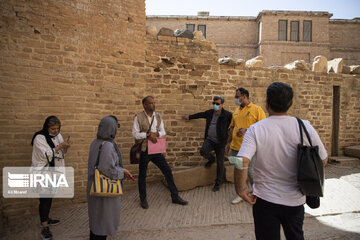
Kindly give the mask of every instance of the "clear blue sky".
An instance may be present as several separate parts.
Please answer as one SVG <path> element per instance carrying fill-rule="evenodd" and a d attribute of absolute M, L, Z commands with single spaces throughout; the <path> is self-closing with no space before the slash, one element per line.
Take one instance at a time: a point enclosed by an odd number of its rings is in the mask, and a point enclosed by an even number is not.
<path fill-rule="evenodd" d="M 145 0 L 146 6 L 146 15 L 197 15 L 197 11 L 209 11 L 211 16 L 252 16 L 256 17 L 261 10 L 282 10 L 305 11 L 326 11 L 332 13 L 333 15 L 331 19 L 351 19 L 355 17 L 360 17 L 360 0 Z"/>

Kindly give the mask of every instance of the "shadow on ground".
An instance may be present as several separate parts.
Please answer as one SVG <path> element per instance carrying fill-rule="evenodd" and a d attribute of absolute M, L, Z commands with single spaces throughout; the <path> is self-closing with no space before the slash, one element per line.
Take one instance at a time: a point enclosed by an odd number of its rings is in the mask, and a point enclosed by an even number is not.
<path fill-rule="evenodd" d="M 189 201 L 189 206 L 172 205 L 169 191 L 160 183 L 148 184 L 148 200 L 150 207 L 147 211 L 141 208 L 137 191 L 135 189 L 128 192 L 123 196 L 123 204 L 121 212 L 121 221 L 117 234 L 108 239 L 161 240 L 203 240 L 222 239 L 226 240 L 239 239 L 255 239 L 251 205 L 243 202 L 235 206 L 230 203 L 234 196 L 234 185 L 229 183 L 223 185 L 219 192 L 212 192 L 212 186 L 201 187 L 188 191 L 182 192 L 180 196 Z M 307 208 L 304 224 L 305 239 L 360 239 L 360 166 L 331 165 L 326 168 L 326 196 L 322 201 L 322 205 L 320 209 L 313 211 Z M 87 203 L 81 203 L 52 209 L 51 217 L 61 219 L 61 224 L 51 228 L 55 240 L 81 239 L 88 239 L 88 226 Z M 37 215 L 6 227 L 2 239 L 40 239 L 40 227 Z M 53 201 L 61 201 L 60 198 Z"/>

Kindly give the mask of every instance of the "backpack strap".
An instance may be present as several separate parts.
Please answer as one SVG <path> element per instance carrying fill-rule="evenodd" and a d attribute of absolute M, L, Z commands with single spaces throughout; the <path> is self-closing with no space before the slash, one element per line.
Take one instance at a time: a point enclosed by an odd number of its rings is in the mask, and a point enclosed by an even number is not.
<path fill-rule="evenodd" d="M 303 146 L 303 134 L 302 130 L 304 130 L 305 133 L 309 143 L 311 147 L 313 146 L 312 143 L 310 136 L 303 122 L 300 118 L 296 117 L 297 120 L 299 125 L 301 139 L 301 143 Z"/>

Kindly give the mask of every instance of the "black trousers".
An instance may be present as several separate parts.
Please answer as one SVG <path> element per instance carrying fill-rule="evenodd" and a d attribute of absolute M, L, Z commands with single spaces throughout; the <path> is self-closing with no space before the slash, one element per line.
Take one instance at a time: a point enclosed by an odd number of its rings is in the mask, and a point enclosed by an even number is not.
<path fill-rule="evenodd" d="M 107 236 L 105 235 L 106 236 L 100 235 L 95 235 L 90 229 L 90 240 L 106 240 Z"/>
<path fill-rule="evenodd" d="M 276 204 L 266 201 L 258 197 L 256 202 L 253 206 L 253 215 L 255 227 L 255 234 L 257 240 L 280 240 L 280 225 L 282 226 L 286 239 L 291 240 L 303 240 L 304 238 L 303 230 L 304 212 L 304 206 L 302 205 L 293 207 Z"/>
<path fill-rule="evenodd" d="M 39 198 L 39 212 L 41 224 L 43 222 L 47 222 L 49 218 L 49 213 L 51 208 L 52 202 L 52 198 Z"/>
<path fill-rule="evenodd" d="M 148 155 L 147 150 L 146 151 L 141 153 L 141 159 L 139 165 L 139 174 L 138 185 L 140 198 L 141 200 L 146 199 L 146 179 L 148 164 L 150 161 L 154 163 L 161 171 L 165 177 L 166 180 L 170 191 L 171 193 L 171 197 L 174 198 L 178 196 L 178 191 L 175 185 L 172 173 L 172 171 L 165 158 L 162 154 L 154 154 Z"/>
<path fill-rule="evenodd" d="M 216 184 L 221 184 L 222 182 L 223 177 L 224 173 L 224 163 L 225 145 L 223 144 L 216 143 L 206 138 L 201 149 L 200 150 L 200 155 L 212 162 L 215 162 L 215 158 L 209 153 L 213 150 L 215 151 L 216 157 L 217 169 L 217 173 Z"/>

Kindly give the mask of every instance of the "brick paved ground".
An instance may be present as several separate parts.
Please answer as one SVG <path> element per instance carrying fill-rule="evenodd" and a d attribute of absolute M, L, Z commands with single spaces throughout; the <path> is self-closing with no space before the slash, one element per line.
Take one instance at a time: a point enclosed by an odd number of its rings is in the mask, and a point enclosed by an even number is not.
<path fill-rule="evenodd" d="M 243 203 L 233 206 L 230 202 L 234 196 L 234 184 L 225 184 L 218 193 L 211 192 L 211 186 L 203 187 L 181 193 L 182 197 L 190 202 L 188 206 L 172 205 L 169 191 L 160 183 L 148 184 L 148 201 L 151 207 L 147 210 L 142 209 L 139 204 L 138 194 L 135 189 L 126 193 L 123 197 L 123 207 L 121 213 L 121 220 L 117 235 L 108 239 L 165 240 L 183 240 L 242 239 L 255 239 L 251 209 L 250 205 Z M 340 165 L 329 165 L 326 169 L 326 196 L 322 200 L 322 205 L 320 209 L 314 210 L 306 209 L 304 228 L 306 239 L 360 239 L 360 165 Z M 51 227 L 55 240 L 80 239 L 88 239 L 88 226 L 87 203 L 52 209 L 52 217 L 61 219 L 61 225 Z M 30 219 L 26 219 L 22 222 L 6 229 L 7 235 L 4 239 L 40 239 L 40 229 L 37 215 Z M 61 201 L 59 198 L 54 201 Z"/>

